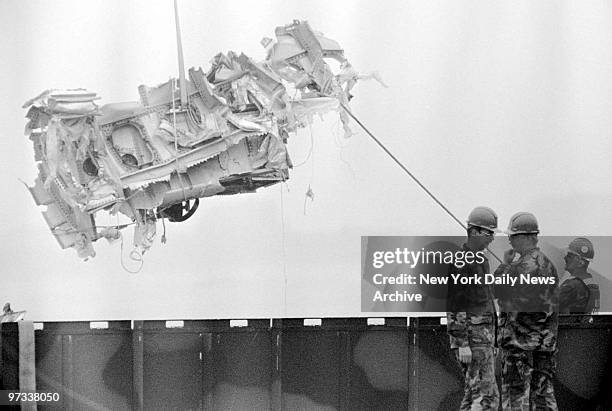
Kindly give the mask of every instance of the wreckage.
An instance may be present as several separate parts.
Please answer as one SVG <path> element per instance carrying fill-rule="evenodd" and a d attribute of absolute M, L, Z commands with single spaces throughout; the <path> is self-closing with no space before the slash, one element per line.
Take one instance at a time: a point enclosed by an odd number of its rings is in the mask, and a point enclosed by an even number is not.
<path fill-rule="evenodd" d="M 313 115 L 337 111 L 341 118 L 346 135 L 350 133 L 347 114 L 341 109 L 349 103 L 351 88 L 361 76 L 350 65 L 338 43 L 312 30 L 306 21 L 295 21 L 289 25 L 276 28 L 276 41 L 266 38 L 261 41 L 267 52 L 266 60 L 257 62 L 243 54 L 231 52 L 215 56 L 208 71 L 191 68 L 185 77 L 180 48 L 180 33 L 177 26 L 179 49 L 179 80 L 172 79 L 156 87 L 139 86 L 140 101 L 97 106 L 97 94 L 81 89 L 61 91 L 50 90 L 25 103 L 29 122 L 25 130 L 33 144 L 39 173 L 30 191 L 37 205 L 47 207 L 43 214 L 53 234 L 62 248 L 74 247 L 82 259 L 95 256 L 92 243 L 101 238 L 118 239 L 123 228 L 134 225 L 133 253 L 140 255 L 151 247 L 156 233 L 156 223 L 161 219 L 177 222 L 186 220 L 196 211 L 201 197 L 246 193 L 287 180 L 292 166 L 286 147 L 287 138 L 310 121 Z M 102 227 L 96 225 L 96 214 L 103 210 L 113 215 L 119 213 L 128 217 L 132 223 Z M 334 74 L 326 61 L 329 57 L 339 63 L 340 71 Z"/>
<path fill-rule="evenodd" d="M 7 302 L 4 306 L 1 314 L 0 315 L 0 323 L 11 322 L 21 321 L 25 318 L 26 311 L 13 311 L 11 308 L 10 303 Z"/>

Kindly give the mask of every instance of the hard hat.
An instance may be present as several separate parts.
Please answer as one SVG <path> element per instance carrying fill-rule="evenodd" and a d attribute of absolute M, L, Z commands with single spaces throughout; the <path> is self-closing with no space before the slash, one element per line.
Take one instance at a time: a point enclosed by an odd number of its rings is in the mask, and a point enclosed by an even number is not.
<path fill-rule="evenodd" d="M 586 238 L 576 238 L 570 243 L 567 249 L 568 252 L 578 256 L 583 259 L 590 261 L 594 258 L 594 248 L 592 242 Z"/>
<path fill-rule="evenodd" d="M 471 226 L 483 228 L 495 232 L 499 232 L 498 227 L 498 218 L 495 212 L 491 208 L 480 206 L 473 209 L 469 215 L 467 222 L 469 228 Z"/>
<path fill-rule="evenodd" d="M 526 212 L 518 212 L 512 216 L 509 223 L 508 228 L 505 232 L 508 236 L 519 234 L 538 234 L 539 232 L 538 223 L 536 218 L 533 214 Z"/>

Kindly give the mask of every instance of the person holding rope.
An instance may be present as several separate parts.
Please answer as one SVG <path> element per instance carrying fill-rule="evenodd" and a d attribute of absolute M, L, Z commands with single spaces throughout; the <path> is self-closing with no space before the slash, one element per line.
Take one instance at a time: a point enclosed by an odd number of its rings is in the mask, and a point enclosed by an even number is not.
<path fill-rule="evenodd" d="M 496 314 L 491 285 L 449 285 L 447 304 L 447 328 L 450 339 L 450 347 L 463 372 L 464 378 L 464 394 L 459 410 L 498 410 L 499 393 L 495 377 L 495 356 Z M 497 214 L 489 207 L 475 207 L 470 214 L 467 223 L 467 239 L 462 247 L 464 251 L 483 252 L 493 240 L 497 227 Z M 485 257 L 482 263 L 467 264 L 460 268 L 450 265 L 450 271 L 470 278 L 475 275 L 482 277 L 489 272 L 489 260 Z"/>

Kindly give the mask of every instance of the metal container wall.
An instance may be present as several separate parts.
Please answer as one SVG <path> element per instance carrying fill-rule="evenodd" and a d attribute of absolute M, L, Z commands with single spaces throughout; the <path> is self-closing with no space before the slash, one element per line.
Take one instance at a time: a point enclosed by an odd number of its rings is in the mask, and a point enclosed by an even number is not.
<path fill-rule="evenodd" d="M 232 327 L 229 320 L 191 320 L 182 322 L 180 328 L 166 328 L 166 321 L 110 321 L 106 329 L 91 329 L 89 322 L 43 323 L 43 329 L 35 331 L 36 383 L 38 392 L 60 392 L 61 402 L 40 404 L 38 409 L 97 410 L 157 409 L 252 410 L 455 410 L 462 396 L 462 383 L 459 368 L 449 354 L 446 328 L 438 318 L 411 318 L 409 327 L 405 317 L 384 318 L 384 324 L 368 325 L 366 318 L 328 318 L 313 326 L 304 326 L 304 319 L 250 320 L 246 326 Z M 566 316 L 560 326 L 555 387 L 559 410 L 600 410 L 612 408 L 612 316 L 595 316 L 593 324 L 584 324 Z M 18 331 L 14 324 L 2 324 L 2 389 L 16 389 L 18 385 Z"/>
<path fill-rule="evenodd" d="M 90 322 L 54 323 L 44 323 L 44 329 L 35 331 L 36 384 L 38 392 L 59 392 L 62 400 L 58 403 L 39 403 L 40 410 L 51 409 L 77 410 L 106 408 L 116 410 L 126 410 L 131 409 L 133 391 L 132 386 L 132 331 L 130 321 L 110 321 L 107 329 L 90 329 Z"/>
<path fill-rule="evenodd" d="M 214 410 L 237 409 L 271 409 L 272 369 L 273 361 L 272 357 L 273 345 L 270 320 L 250 320 L 246 327 L 230 327 L 230 320 L 205 320 L 201 321 L 184 321 L 181 328 L 167 328 L 164 321 L 135 322 L 135 353 L 142 352 L 142 360 L 137 362 L 135 388 L 136 394 L 135 409 L 197 409 Z"/>

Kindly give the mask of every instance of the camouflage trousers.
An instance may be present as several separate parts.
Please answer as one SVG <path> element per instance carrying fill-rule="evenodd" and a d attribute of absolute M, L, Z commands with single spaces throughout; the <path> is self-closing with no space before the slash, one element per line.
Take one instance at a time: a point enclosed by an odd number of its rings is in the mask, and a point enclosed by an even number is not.
<path fill-rule="evenodd" d="M 554 356 L 556 352 L 546 351 L 527 351 L 514 348 L 502 351 L 502 410 L 520 411 L 541 410 L 554 411 L 558 410 L 554 394 L 553 381 L 556 365 Z"/>
<path fill-rule="evenodd" d="M 499 393 L 495 377 L 495 356 L 492 346 L 485 346 L 479 347 L 471 347 L 472 355 L 472 361 L 468 364 L 460 363 L 464 374 L 464 394 L 459 411 L 493 410 L 497 411 L 499 403 Z"/>

